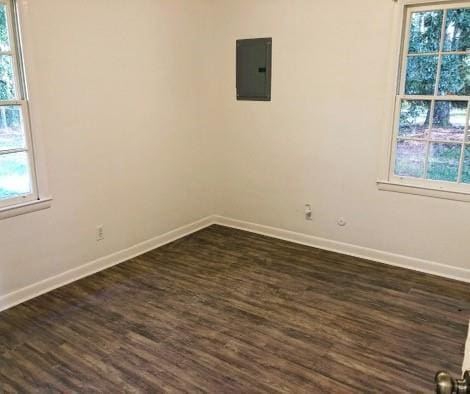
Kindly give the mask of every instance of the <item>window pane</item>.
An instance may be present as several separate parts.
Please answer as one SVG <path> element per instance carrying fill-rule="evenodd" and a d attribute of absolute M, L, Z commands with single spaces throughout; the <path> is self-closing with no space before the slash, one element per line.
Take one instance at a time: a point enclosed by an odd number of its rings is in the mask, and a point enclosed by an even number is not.
<path fill-rule="evenodd" d="M 442 28 L 443 10 L 439 11 L 416 12 L 411 15 L 410 32 L 409 53 L 417 53 L 436 52 L 439 50 L 441 33 Z"/>
<path fill-rule="evenodd" d="M 435 106 L 433 120 L 433 126 L 431 132 L 431 138 L 435 140 L 450 141 L 463 141 L 465 128 L 465 124 L 467 119 L 467 102 L 463 101 L 436 101 Z"/>
<path fill-rule="evenodd" d="M 0 150 L 17 149 L 25 148 L 26 146 L 24 130 L 21 107 L 19 106 L 0 106 Z"/>
<path fill-rule="evenodd" d="M 397 142 L 395 169 L 395 175 L 400 176 L 418 177 L 423 177 L 424 169 L 426 142 L 410 141 L 403 141 L 401 140 Z"/>
<path fill-rule="evenodd" d="M 2 51 L 6 51 L 10 50 L 10 46 L 9 39 L 7 21 L 7 10 L 6 5 L 2 4 L 1 6 L 0 4 L 0 50 Z"/>
<path fill-rule="evenodd" d="M 447 14 L 446 28 L 444 46 L 444 51 L 465 51 L 470 49 L 470 8 L 465 9 L 459 9 L 449 10 Z"/>
<path fill-rule="evenodd" d="M 32 190 L 29 169 L 28 158 L 25 152 L 10 154 L 0 155 L 0 200 L 5 199 L 12 198 L 31 193 Z"/>
<path fill-rule="evenodd" d="M 438 56 L 415 56 L 413 57 L 408 57 L 406 79 L 405 90 L 405 94 L 412 95 L 433 95 L 435 90 L 436 76 L 437 72 Z"/>
<path fill-rule="evenodd" d="M 462 182 L 470 184 L 470 146 L 466 146 L 465 151 L 464 162 L 462 174 Z"/>
<path fill-rule="evenodd" d="M 12 100 L 16 99 L 16 93 L 14 77 L 13 70 L 13 65 L 12 56 L 2 55 L 4 56 L 0 56 L 0 100 Z"/>
<path fill-rule="evenodd" d="M 403 100 L 401 105 L 400 116 L 399 135 L 400 137 L 419 138 L 424 138 L 426 133 L 429 128 L 430 115 L 431 101 L 417 100 Z"/>
<path fill-rule="evenodd" d="M 442 95 L 470 95 L 470 55 L 444 55 L 442 59 L 441 76 L 439 86 L 439 93 Z"/>
<path fill-rule="evenodd" d="M 457 181 L 462 144 L 431 143 L 429 155 L 429 159 L 427 178 L 434 180 L 450 181 L 454 182 Z"/>

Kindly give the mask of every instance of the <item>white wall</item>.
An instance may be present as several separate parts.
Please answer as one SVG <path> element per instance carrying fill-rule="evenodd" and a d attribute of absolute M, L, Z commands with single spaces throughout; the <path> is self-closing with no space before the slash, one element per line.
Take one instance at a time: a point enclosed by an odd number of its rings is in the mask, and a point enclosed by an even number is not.
<path fill-rule="evenodd" d="M 470 269 L 470 250 L 469 235 L 470 204 L 388 192 L 378 191 L 375 184 L 382 152 L 385 114 L 390 100 L 387 88 L 393 63 L 392 28 L 397 3 L 390 0 L 349 0 L 327 1 L 297 0 L 219 0 L 217 4 L 218 19 L 219 83 L 219 115 L 216 120 L 220 135 L 220 160 L 218 213 L 233 218 L 286 229 L 384 251 Z M 272 102 L 235 102 L 234 81 L 235 56 L 234 45 L 236 38 L 273 37 L 273 71 Z M 306 222 L 303 217 L 303 205 L 311 202 L 314 212 L 314 222 Z M 340 215 L 347 219 L 348 225 L 342 229 L 335 223 Z"/>
<path fill-rule="evenodd" d="M 24 12 L 23 20 L 30 78 L 34 120 L 33 128 L 41 133 L 51 194 L 54 199 L 51 209 L 0 221 L 0 296 L 153 237 L 213 213 L 211 162 L 207 154 L 212 140 L 207 136 L 211 111 L 207 86 L 210 76 L 207 45 L 213 34 L 206 22 L 213 17 L 207 0 L 104 0 L 90 1 L 54 0 L 20 1 Z M 97 244 L 94 233 L 98 224 L 104 224 L 105 240 Z"/>

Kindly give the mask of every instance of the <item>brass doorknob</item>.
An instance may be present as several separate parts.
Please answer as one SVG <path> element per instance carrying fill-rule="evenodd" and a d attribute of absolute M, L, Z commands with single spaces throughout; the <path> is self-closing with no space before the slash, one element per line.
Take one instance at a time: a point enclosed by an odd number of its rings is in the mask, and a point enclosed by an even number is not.
<path fill-rule="evenodd" d="M 450 375 L 446 372 L 445 371 L 441 371 L 436 374 L 435 378 L 436 388 L 436 393 L 439 394 L 454 394 L 454 381 Z"/>
<path fill-rule="evenodd" d="M 448 373 L 444 371 L 440 371 L 435 375 L 436 391 L 437 394 L 470 394 L 470 371 L 466 371 L 464 374 L 463 379 L 454 380 Z"/>

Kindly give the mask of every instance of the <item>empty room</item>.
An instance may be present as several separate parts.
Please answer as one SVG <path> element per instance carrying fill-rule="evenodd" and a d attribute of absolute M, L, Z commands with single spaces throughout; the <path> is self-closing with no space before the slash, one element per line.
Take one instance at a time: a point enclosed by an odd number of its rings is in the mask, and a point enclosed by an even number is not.
<path fill-rule="evenodd" d="M 470 0 L 0 0 L 0 393 L 470 393 Z"/>

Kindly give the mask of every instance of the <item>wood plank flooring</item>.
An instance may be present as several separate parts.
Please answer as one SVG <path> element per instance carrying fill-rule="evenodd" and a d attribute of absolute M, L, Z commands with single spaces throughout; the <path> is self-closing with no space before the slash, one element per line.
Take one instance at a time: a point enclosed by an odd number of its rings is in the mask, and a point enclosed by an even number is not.
<path fill-rule="evenodd" d="M 108 392 L 268 393 L 433 393 L 433 378 L 436 370 L 445 369 L 457 376 L 460 372 L 470 313 L 470 285 L 294 244 L 219 226 L 213 226 L 125 263 L 47 294 L 0 314 L 0 392 Z"/>

